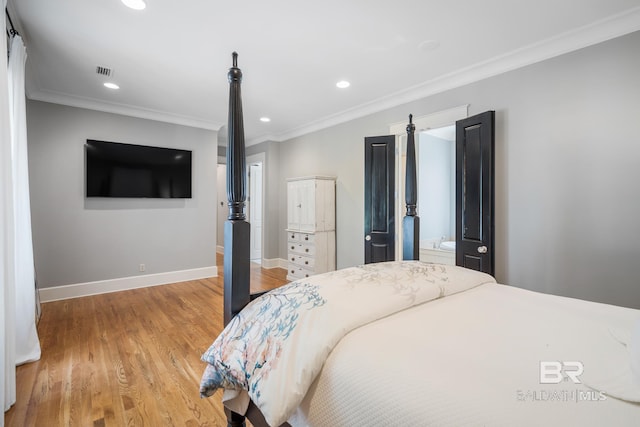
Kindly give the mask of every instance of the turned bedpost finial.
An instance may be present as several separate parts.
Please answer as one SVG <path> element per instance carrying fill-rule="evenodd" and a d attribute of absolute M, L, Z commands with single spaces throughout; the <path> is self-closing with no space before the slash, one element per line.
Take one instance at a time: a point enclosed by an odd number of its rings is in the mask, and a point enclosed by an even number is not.
<path fill-rule="evenodd" d="M 233 52 L 232 54 L 232 58 L 233 68 L 237 68 L 237 62 L 238 54 L 237 52 Z"/>
<path fill-rule="evenodd" d="M 409 114 L 409 123 L 408 123 L 406 128 L 407 134 L 412 136 L 413 138 L 413 134 L 415 131 L 415 126 L 412 121 L 413 114 Z"/>

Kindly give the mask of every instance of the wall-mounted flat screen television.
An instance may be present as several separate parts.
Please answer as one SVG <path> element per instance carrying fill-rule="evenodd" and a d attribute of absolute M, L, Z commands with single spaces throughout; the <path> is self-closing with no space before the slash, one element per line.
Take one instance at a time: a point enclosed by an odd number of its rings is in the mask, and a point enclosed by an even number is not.
<path fill-rule="evenodd" d="M 86 162 L 86 197 L 147 198 L 192 198 L 192 152 L 187 150 L 156 147 L 101 141 L 88 139 L 85 144 Z"/>

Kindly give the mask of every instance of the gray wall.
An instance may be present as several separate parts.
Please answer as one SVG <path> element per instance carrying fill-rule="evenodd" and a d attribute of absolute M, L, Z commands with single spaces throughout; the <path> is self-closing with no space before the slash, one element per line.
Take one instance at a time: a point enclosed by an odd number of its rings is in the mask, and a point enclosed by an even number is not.
<path fill-rule="evenodd" d="M 280 258 L 286 259 L 286 235 L 284 231 L 287 225 L 286 214 L 286 178 L 314 175 L 336 176 L 336 243 L 337 269 L 364 263 L 364 198 L 364 136 L 380 135 L 388 133 L 388 123 L 401 120 L 397 118 L 388 122 L 371 118 L 358 120 L 281 143 L 280 152 L 280 212 Z"/>
<path fill-rule="evenodd" d="M 215 216 L 217 147 L 216 132 L 29 100 L 27 107 L 30 180 L 34 253 L 39 287 L 46 287 L 214 266 L 216 237 Z M 87 199 L 84 195 L 84 144 L 87 139 L 92 139 L 193 150 L 193 199 Z M 139 264 L 145 264 L 146 272 L 139 272 Z"/>
<path fill-rule="evenodd" d="M 634 239 L 640 231 L 640 134 L 637 130 L 640 111 L 640 31 L 632 34 L 340 125 L 281 143 L 278 188 L 285 195 L 285 178 L 303 175 L 324 174 L 337 176 L 337 251 L 339 268 L 363 263 L 363 137 L 388 133 L 389 124 L 406 119 L 409 113 L 419 116 L 470 103 L 470 115 L 492 109 L 496 111 L 496 278 L 503 283 L 549 293 L 640 308 L 640 245 Z M 286 199 L 280 197 L 280 257 L 285 258 Z"/>
<path fill-rule="evenodd" d="M 264 258 L 286 258 L 286 178 L 315 174 L 337 176 L 337 252 L 339 268 L 363 263 L 363 204 L 364 136 L 388 134 L 389 124 L 405 120 L 409 113 L 419 116 L 469 103 L 471 114 L 496 109 L 496 275 L 499 282 L 539 291 L 640 308 L 640 282 L 636 268 L 640 247 L 632 238 L 639 232 L 640 198 L 637 194 L 640 180 L 640 138 L 634 127 L 640 116 L 640 55 L 640 33 L 636 33 L 356 120 L 281 143 L 267 142 L 247 149 L 247 155 L 266 152 L 266 194 Z M 31 101 L 28 105 L 29 154 L 35 255 L 39 284 L 43 287 L 138 275 L 138 264 L 146 263 L 146 274 L 215 265 L 215 218 L 217 139 L 215 132 Z M 87 138 L 194 149 L 194 199 L 188 200 L 93 201 L 83 198 L 84 159 L 82 145 Z"/>

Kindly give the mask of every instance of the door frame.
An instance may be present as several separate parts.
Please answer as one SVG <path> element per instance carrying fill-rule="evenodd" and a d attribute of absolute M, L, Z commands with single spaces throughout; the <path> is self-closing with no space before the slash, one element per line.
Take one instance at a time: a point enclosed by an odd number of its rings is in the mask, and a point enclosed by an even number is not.
<path fill-rule="evenodd" d="M 217 185 L 216 192 L 217 196 L 216 205 L 216 252 L 222 254 L 224 251 L 224 224 L 228 215 L 228 209 L 226 187 L 226 160 L 219 157 L 216 170 L 217 176 Z M 225 169 L 221 173 L 220 170 L 221 167 Z"/>
<path fill-rule="evenodd" d="M 247 197 L 250 197 L 249 182 L 250 163 L 262 163 L 262 184 L 260 189 L 262 194 L 260 207 L 262 221 L 260 243 L 260 251 L 261 265 L 264 258 L 264 225 L 266 221 L 265 216 L 265 192 L 266 190 L 265 185 L 266 157 L 265 152 L 261 152 L 246 157 L 247 189 Z M 247 206 L 248 209 L 253 209 L 254 207 L 248 199 Z M 250 218 L 247 215 L 247 220 Z"/>
<path fill-rule="evenodd" d="M 396 179 L 395 200 L 396 216 L 398 219 L 395 224 L 396 228 L 396 260 L 402 259 L 402 222 L 400 219 L 404 217 L 406 213 L 405 198 L 405 187 L 407 134 L 406 129 L 408 122 L 408 118 L 406 120 L 389 125 L 389 135 L 396 135 Z M 456 121 L 467 118 L 468 114 L 469 104 L 465 104 L 460 106 L 451 108 L 426 115 L 413 118 L 416 133 L 445 126 L 455 125 Z M 420 205 L 418 200 L 418 217 L 420 212 Z"/>

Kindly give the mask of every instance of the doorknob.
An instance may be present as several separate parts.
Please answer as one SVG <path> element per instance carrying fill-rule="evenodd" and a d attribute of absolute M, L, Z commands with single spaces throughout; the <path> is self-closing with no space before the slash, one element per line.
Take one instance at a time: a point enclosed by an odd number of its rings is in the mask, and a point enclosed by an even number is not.
<path fill-rule="evenodd" d="M 371 240 L 371 236 L 370 235 L 366 235 L 365 238 L 366 241 L 370 241 Z"/>
<path fill-rule="evenodd" d="M 481 246 L 477 248 L 478 253 L 485 254 L 483 253 L 487 253 L 488 250 L 486 246 Z"/>

